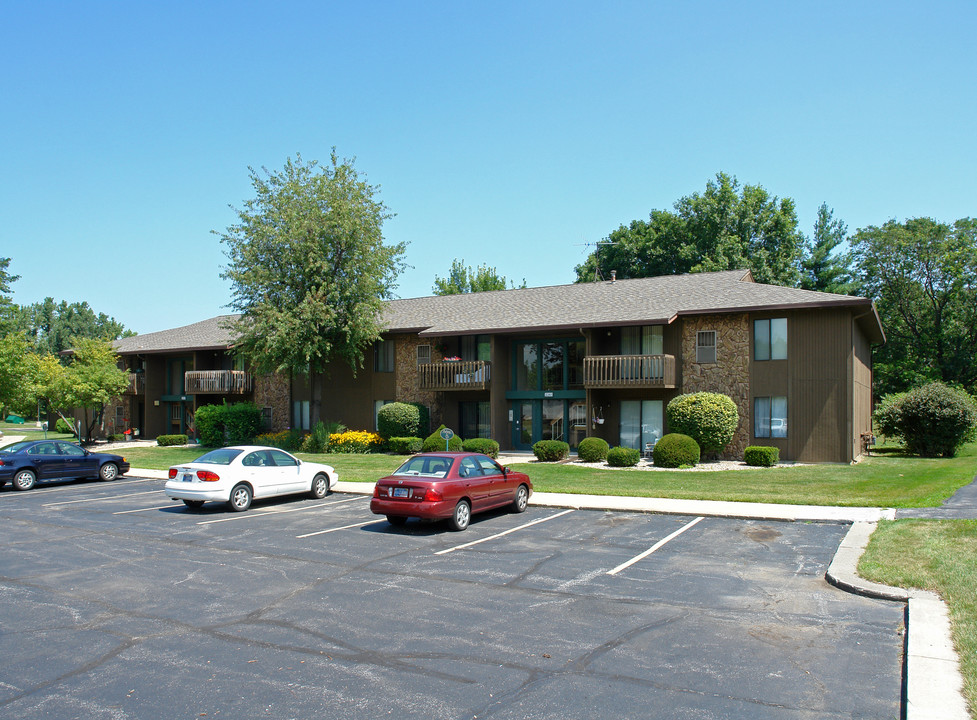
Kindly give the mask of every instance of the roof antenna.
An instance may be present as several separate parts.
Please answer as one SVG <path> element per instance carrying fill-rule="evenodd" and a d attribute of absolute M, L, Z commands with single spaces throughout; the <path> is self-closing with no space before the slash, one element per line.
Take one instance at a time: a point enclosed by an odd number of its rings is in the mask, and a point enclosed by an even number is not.
<path fill-rule="evenodd" d="M 595 267 L 594 282 L 603 281 L 604 279 L 600 269 L 600 248 L 603 246 L 612 246 L 618 244 L 614 241 L 605 239 L 595 242 L 597 243 L 585 243 L 579 244 L 585 247 L 595 246 Z"/>

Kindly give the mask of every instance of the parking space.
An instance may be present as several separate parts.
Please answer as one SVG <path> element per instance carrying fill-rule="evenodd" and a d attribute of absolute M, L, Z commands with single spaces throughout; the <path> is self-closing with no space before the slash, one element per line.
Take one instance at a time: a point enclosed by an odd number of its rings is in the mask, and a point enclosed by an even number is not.
<path fill-rule="evenodd" d="M 467 531 L 453 534 L 442 524 L 415 522 L 396 528 L 370 513 L 367 497 L 339 494 L 258 502 L 246 513 L 231 513 L 215 503 L 194 511 L 164 498 L 161 481 L 127 478 L 117 482 L 46 485 L 26 493 L 0 492 L 0 717 L 163 717 L 508 718 L 784 718 L 899 717 L 903 606 L 846 594 L 823 581 L 824 571 L 846 530 L 845 525 L 768 522 L 532 507 L 525 514 L 494 512 L 476 516 Z"/>

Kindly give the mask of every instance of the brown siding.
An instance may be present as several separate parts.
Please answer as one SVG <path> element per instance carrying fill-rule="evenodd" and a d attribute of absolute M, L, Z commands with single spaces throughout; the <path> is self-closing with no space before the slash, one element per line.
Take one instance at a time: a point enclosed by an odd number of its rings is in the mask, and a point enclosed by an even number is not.
<path fill-rule="evenodd" d="M 848 389 L 849 363 L 852 350 L 850 312 L 829 310 L 796 312 L 788 315 L 788 378 L 789 382 L 788 405 L 788 452 L 786 458 L 803 462 L 849 462 L 849 439 L 852 432 Z"/>
<path fill-rule="evenodd" d="M 853 398 L 853 414 L 852 459 L 858 458 L 861 453 L 861 435 L 872 431 L 872 361 L 871 346 L 859 327 L 856 323 L 852 323 L 853 349 L 853 382 L 852 386 Z"/>

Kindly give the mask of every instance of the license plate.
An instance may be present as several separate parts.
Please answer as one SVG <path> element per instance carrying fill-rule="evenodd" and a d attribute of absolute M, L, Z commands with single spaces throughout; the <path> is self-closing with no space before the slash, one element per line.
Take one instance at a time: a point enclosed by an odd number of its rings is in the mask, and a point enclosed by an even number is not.
<path fill-rule="evenodd" d="M 409 488 L 403 487 L 393 487 L 392 497 L 405 498 L 409 497 Z"/>
<path fill-rule="evenodd" d="M 183 483 L 184 482 L 192 482 L 194 478 L 194 474 L 184 474 L 182 478 Z"/>

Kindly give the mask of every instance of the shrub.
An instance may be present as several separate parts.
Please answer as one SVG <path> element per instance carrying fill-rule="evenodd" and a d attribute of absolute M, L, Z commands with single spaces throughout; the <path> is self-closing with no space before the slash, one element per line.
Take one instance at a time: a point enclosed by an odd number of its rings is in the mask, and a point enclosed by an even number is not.
<path fill-rule="evenodd" d="M 424 452 L 436 452 L 445 450 L 445 440 L 438 433 L 447 426 L 442 424 L 424 440 L 422 448 Z M 463 440 L 457 435 L 453 435 L 448 444 L 448 450 L 453 451 L 462 451 Z"/>
<path fill-rule="evenodd" d="M 687 435 L 695 440 L 703 453 L 709 454 L 720 453 L 732 440 L 739 423 L 739 415 L 734 401 L 727 396 L 717 393 L 700 392 L 677 396 L 669 402 L 666 409 L 669 427 L 672 432 Z"/>
<path fill-rule="evenodd" d="M 167 446 L 175 446 L 188 444 L 188 436 L 185 434 L 173 434 L 169 435 L 161 435 L 156 438 L 158 446 L 162 447 Z"/>
<path fill-rule="evenodd" d="M 423 446 L 423 439 L 419 437 L 392 437 L 387 440 L 387 450 L 394 454 L 406 455 L 420 452 Z"/>
<path fill-rule="evenodd" d="M 114 434 L 109 434 L 107 437 L 107 441 L 111 443 L 125 442 L 127 436 L 123 433 L 118 433 Z"/>
<path fill-rule="evenodd" d="M 58 433 L 65 434 L 74 434 L 74 428 L 63 418 L 59 417 L 56 422 L 55 428 Z"/>
<path fill-rule="evenodd" d="M 875 431 L 887 438 L 901 438 L 901 404 L 908 393 L 893 393 L 883 397 L 880 403 L 873 413 L 873 422 Z"/>
<path fill-rule="evenodd" d="M 565 442 L 557 440 L 541 440 L 533 445 L 533 452 L 537 459 L 542 462 L 556 462 L 567 458 L 569 454 L 569 445 Z"/>
<path fill-rule="evenodd" d="M 251 442 L 261 431 L 261 411 L 254 403 L 243 402 L 229 405 L 208 405 L 198 408 L 194 416 L 194 422 L 199 436 L 204 445 L 211 447 L 222 447 L 226 445 L 246 444 Z"/>
<path fill-rule="evenodd" d="M 303 434 L 300 430 L 294 429 L 290 429 L 277 432 L 264 433 L 255 437 L 256 444 L 274 447 L 289 451 L 297 451 L 301 446 L 303 439 Z"/>
<path fill-rule="evenodd" d="M 771 467 L 775 465 L 779 462 L 779 449 L 775 447 L 763 446 L 750 446 L 745 449 L 744 456 L 744 463 L 750 466 L 761 467 Z"/>
<path fill-rule="evenodd" d="M 329 449 L 331 436 L 338 433 L 331 433 L 327 427 L 323 422 L 319 421 L 314 427 L 311 433 L 304 437 L 300 446 L 300 451 L 308 453 L 326 453 Z"/>
<path fill-rule="evenodd" d="M 377 433 L 386 439 L 393 437 L 411 437 L 420 435 L 420 411 L 417 405 L 398 402 L 394 402 L 382 406 L 377 413 Z"/>
<path fill-rule="evenodd" d="M 614 467 L 632 467 L 638 464 L 640 457 L 640 452 L 636 449 L 624 447 L 616 447 L 608 450 L 607 455 L 607 464 Z"/>
<path fill-rule="evenodd" d="M 347 431 L 340 433 L 329 435 L 328 446 L 330 452 L 362 454 L 381 451 L 383 444 L 383 439 L 376 433 L 365 431 Z"/>
<path fill-rule="evenodd" d="M 678 433 L 670 433 L 663 436 L 656 444 L 653 451 L 653 463 L 656 467 L 675 468 L 686 466 L 695 466 L 700 460 L 700 449 L 698 443 L 690 436 Z"/>
<path fill-rule="evenodd" d="M 909 452 L 925 457 L 953 457 L 961 445 L 974 437 L 977 426 L 977 410 L 972 399 L 965 391 L 936 382 L 908 391 L 899 404 L 899 432 Z"/>
<path fill-rule="evenodd" d="M 601 438 L 597 437 L 587 437 L 580 441 L 578 448 L 578 458 L 584 462 L 598 462 L 607 459 L 609 450 L 609 444 Z"/>
<path fill-rule="evenodd" d="M 481 453 L 493 458 L 497 458 L 499 453 L 499 443 L 491 439 L 481 438 L 473 438 L 463 441 L 462 449 L 467 452 L 474 452 Z"/>

